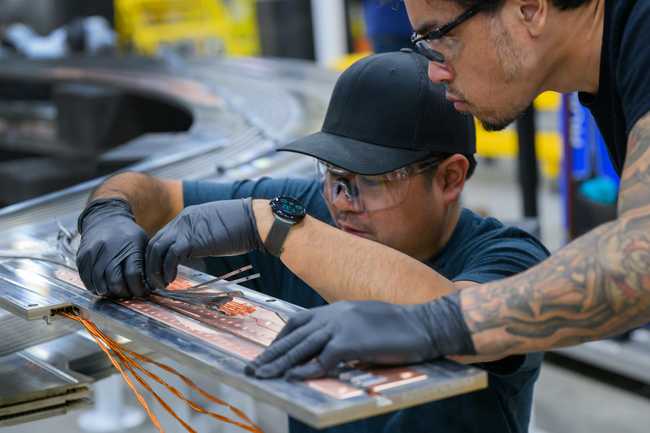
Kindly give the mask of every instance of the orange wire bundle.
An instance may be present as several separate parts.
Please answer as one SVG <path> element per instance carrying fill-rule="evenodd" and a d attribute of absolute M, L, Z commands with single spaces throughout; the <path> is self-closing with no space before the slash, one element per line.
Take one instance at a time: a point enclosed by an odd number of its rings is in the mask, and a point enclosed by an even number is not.
<path fill-rule="evenodd" d="M 223 422 L 232 424 L 252 433 L 263 433 L 261 429 L 248 418 L 242 411 L 210 394 L 199 387 L 187 377 L 181 374 L 171 367 L 153 360 L 145 356 L 124 348 L 104 333 L 91 321 L 73 313 L 63 312 L 59 314 L 69 319 L 79 322 L 95 340 L 124 379 L 150 418 L 153 424 L 159 432 L 163 433 L 164 431 L 157 417 L 151 410 L 144 398 L 126 372 L 127 371 L 161 404 L 163 408 L 175 418 L 188 432 L 197 433 L 190 425 L 177 415 L 171 407 L 159 396 L 136 370 L 142 373 L 157 383 L 165 387 L 178 398 L 185 402 L 195 411 L 209 416 Z M 168 384 L 162 379 L 142 366 L 141 362 L 154 365 L 161 369 L 178 377 L 187 385 L 208 400 L 220 406 L 226 407 L 239 417 L 243 422 L 234 420 L 206 409 L 189 399 L 176 388 Z"/>

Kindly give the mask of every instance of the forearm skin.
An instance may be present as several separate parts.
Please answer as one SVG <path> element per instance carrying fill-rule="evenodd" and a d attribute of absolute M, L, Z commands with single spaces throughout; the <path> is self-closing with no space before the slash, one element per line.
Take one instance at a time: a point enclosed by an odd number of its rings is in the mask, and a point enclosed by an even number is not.
<path fill-rule="evenodd" d="M 621 180 L 617 220 L 600 226 L 568 245 L 543 263 L 515 277 L 462 291 L 461 298 L 463 314 L 479 354 L 507 354 L 546 350 L 616 335 L 650 321 L 650 114 L 646 114 L 634 127 L 629 137 L 625 168 Z"/>
<path fill-rule="evenodd" d="M 375 300 L 403 304 L 411 304 L 427 302 L 456 290 L 454 284 L 414 258 L 376 242 L 346 233 L 307 215 L 302 222 L 292 228 L 284 244 L 281 259 L 289 269 L 318 292 L 329 302 L 344 300 Z M 259 233 L 262 239 L 266 238 L 274 218 L 266 201 L 256 199 L 253 205 Z"/>
<path fill-rule="evenodd" d="M 125 172 L 109 178 L 92 193 L 89 201 L 99 198 L 119 198 L 127 201 L 130 205 L 137 223 L 151 236 L 177 215 L 183 208 L 182 187 L 180 182 L 160 179 L 145 174 L 133 172 Z"/>

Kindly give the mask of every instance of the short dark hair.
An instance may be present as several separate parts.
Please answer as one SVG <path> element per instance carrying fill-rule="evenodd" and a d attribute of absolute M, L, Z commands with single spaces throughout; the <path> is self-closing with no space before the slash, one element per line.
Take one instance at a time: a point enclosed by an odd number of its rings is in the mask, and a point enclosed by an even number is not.
<path fill-rule="evenodd" d="M 500 8 L 503 4 L 505 0 L 452 0 L 455 2 L 467 8 L 480 4 L 484 5 L 485 10 L 494 11 Z M 557 8 L 561 10 L 569 10 L 578 8 L 590 2 L 592 0 L 551 0 L 552 4 Z"/>
<path fill-rule="evenodd" d="M 473 175 L 477 165 L 477 162 L 473 154 L 461 154 L 468 160 L 469 164 L 468 169 L 466 175 L 466 180 L 470 179 Z M 448 153 L 438 152 L 431 155 L 425 159 L 429 160 L 433 159 L 443 161 L 452 156 L 456 153 Z M 426 185 L 430 185 L 437 170 L 437 164 L 430 169 L 423 173 L 428 181 Z"/>
<path fill-rule="evenodd" d="M 474 155 L 464 155 L 468 160 L 469 161 L 469 165 L 466 177 L 466 179 L 470 179 L 474 173 L 475 170 L 477 165 L 477 162 Z"/>

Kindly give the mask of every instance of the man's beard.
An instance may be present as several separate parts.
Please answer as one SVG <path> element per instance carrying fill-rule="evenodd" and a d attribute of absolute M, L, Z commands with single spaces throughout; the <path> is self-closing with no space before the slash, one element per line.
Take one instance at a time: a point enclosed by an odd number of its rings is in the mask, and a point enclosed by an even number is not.
<path fill-rule="evenodd" d="M 501 25 L 495 21 L 492 25 L 493 42 L 496 49 L 497 58 L 503 73 L 504 81 L 505 85 L 513 85 L 521 75 L 522 67 L 521 59 L 516 50 L 512 39 L 510 35 Z M 504 129 L 520 117 L 526 109 L 528 104 L 523 107 L 514 107 L 511 113 L 500 113 L 494 112 L 482 117 L 477 116 L 484 129 L 488 131 L 498 131 Z"/>
<path fill-rule="evenodd" d="M 486 131 L 499 131 L 504 129 L 519 118 L 523 112 L 523 111 L 510 118 L 505 118 L 494 120 L 488 120 L 479 118 L 480 123 Z"/>

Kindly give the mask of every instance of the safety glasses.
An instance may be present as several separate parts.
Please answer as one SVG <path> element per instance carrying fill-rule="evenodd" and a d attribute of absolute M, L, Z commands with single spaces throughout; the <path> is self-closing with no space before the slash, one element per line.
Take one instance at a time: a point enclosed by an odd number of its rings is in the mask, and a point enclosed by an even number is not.
<path fill-rule="evenodd" d="M 439 63 L 445 63 L 445 57 L 440 51 L 433 48 L 433 44 L 438 43 L 451 31 L 475 15 L 481 10 L 483 6 L 480 3 L 468 9 L 456 18 L 449 22 L 422 35 L 415 33 L 412 34 L 411 41 L 416 47 L 418 52 L 429 60 Z"/>
<path fill-rule="evenodd" d="M 348 205 L 358 212 L 370 212 L 388 209 L 399 205 L 406 199 L 413 177 L 423 172 L 434 168 L 441 163 L 441 159 L 437 158 L 419 162 L 382 175 L 361 175 L 350 172 L 322 161 L 317 161 L 318 174 L 323 186 L 322 193 L 326 201 L 332 204 L 336 204 L 338 200 L 346 200 Z"/>

